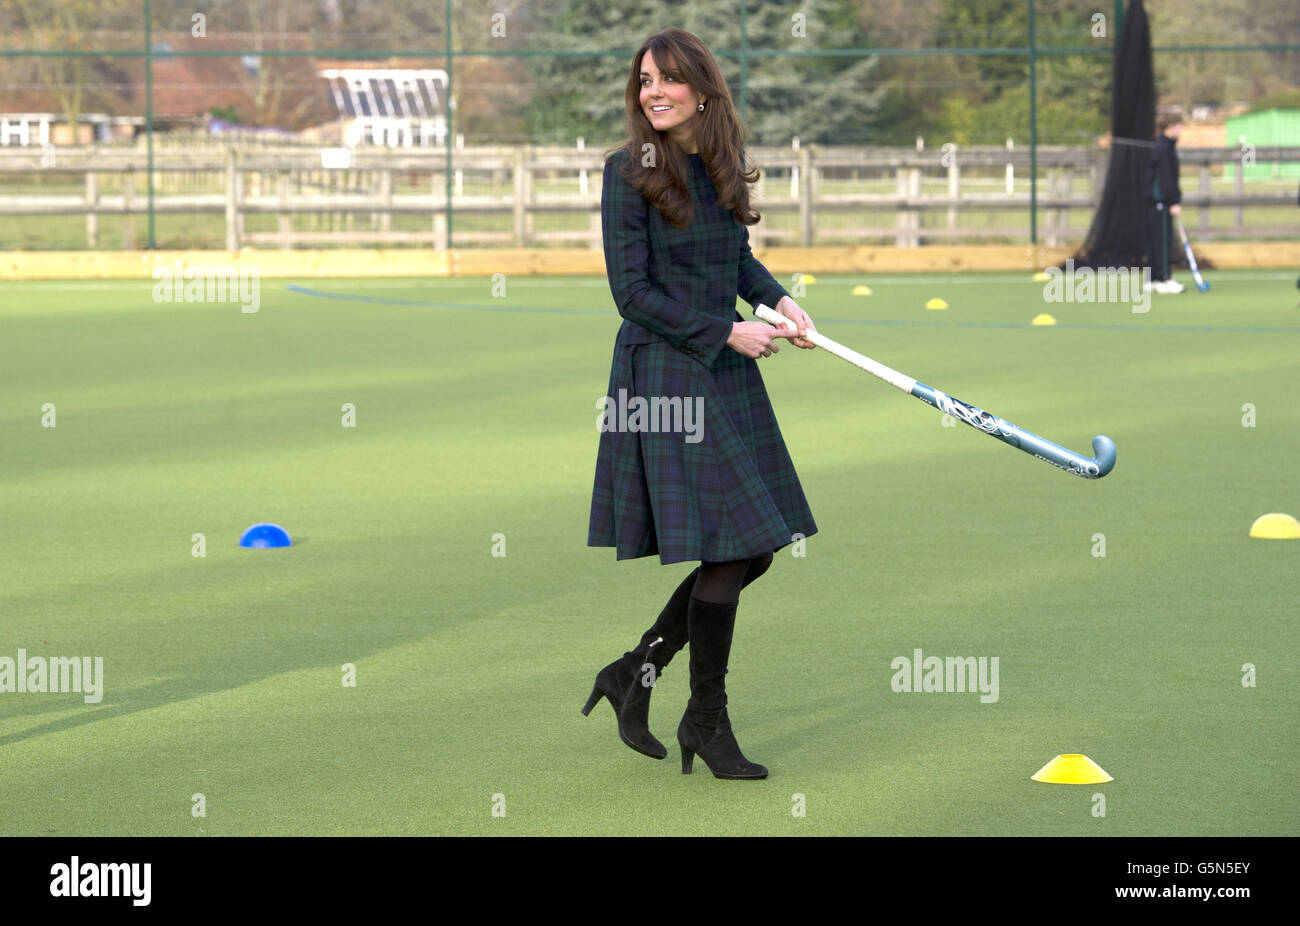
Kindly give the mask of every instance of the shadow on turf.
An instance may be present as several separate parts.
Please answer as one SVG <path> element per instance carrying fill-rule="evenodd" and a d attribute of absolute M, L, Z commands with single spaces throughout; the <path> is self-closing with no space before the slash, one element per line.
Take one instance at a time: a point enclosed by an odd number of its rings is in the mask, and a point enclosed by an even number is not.
<path fill-rule="evenodd" d="M 266 590 L 268 582 L 293 586 L 292 564 L 286 556 L 278 569 L 246 571 L 252 561 L 229 560 L 199 587 L 175 593 L 181 601 L 158 600 L 152 613 L 169 615 L 166 629 L 153 624 L 132 627 L 136 648 L 146 632 L 155 640 L 166 638 L 167 649 L 146 660 L 135 654 L 129 661 L 137 667 L 144 661 L 174 677 L 126 689 L 113 687 L 112 665 L 123 656 L 119 642 L 107 647 L 92 640 L 90 648 L 106 658 L 102 703 L 84 704 L 81 693 L 50 693 L 0 697 L 5 719 L 56 713 L 77 713 L 0 736 L 0 748 L 130 714 L 244 686 L 289 673 L 307 670 L 327 670 L 337 675 L 329 688 L 339 685 L 337 674 L 343 662 L 356 663 L 385 651 L 460 626 L 462 615 L 451 616 L 432 607 L 417 614 L 399 608 L 386 612 L 373 603 L 392 599 L 393 564 L 367 561 L 329 568 L 330 586 L 316 586 L 308 603 L 296 587 L 277 594 Z M 169 569 L 145 577 L 138 574 L 119 577 L 115 583 L 92 582 L 96 601 L 122 601 L 137 597 L 142 587 L 165 588 L 174 571 Z M 228 604 L 195 606 L 194 601 L 228 600 L 230 586 L 246 581 L 259 613 L 280 619 L 251 623 L 228 620 L 232 610 Z M 6 601 L 6 609 L 35 611 L 49 603 L 30 596 Z M 402 537 L 421 557 L 430 555 L 419 537 Z M 50 655 L 62 655 L 87 646 L 61 642 Z M 444 588 L 426 595 L 429 601 L 445 600 L 452 592 Z M 220 659 L 212 658 L 213 646 L 220 646 Z"/>

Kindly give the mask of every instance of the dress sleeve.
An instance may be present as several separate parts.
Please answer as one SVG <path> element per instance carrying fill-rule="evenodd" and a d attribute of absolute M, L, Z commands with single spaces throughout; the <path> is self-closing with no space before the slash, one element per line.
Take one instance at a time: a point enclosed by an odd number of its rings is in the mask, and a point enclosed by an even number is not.
<path fill-rule="evenodd" d="M 642 195 L 618 174 L 623 157 L 616 155 L 605 163 L 601 201 L 604 253 L 608 280 L 620 315 L 662 336 L 675 346 L 693 355 L 710 367 L 730 336 L 733 322 L 725 318 L 701 312 L 669 296 L 649 274 L 649 243 L 648 204 Z"/>
<path fill-rule="evenodd" d="M 766 268 L 753 255 L 749 239 L 748 226 L 741 225 L 742 234 L 738 268 L 738 295 L 756 309 L 759 304 L 765 304 L 774 309 L 782 298 L 788 295 L 787 291 L 777 282 Z"/>

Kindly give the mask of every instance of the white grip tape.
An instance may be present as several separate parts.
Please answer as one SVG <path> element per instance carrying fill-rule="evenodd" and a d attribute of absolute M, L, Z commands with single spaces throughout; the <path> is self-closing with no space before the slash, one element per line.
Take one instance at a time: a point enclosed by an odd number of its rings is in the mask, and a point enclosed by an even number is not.
<path fill-rule="evenodd" d="M 896 387 L 902 391 L 910 394 L 915 384 L 916 380 L 865 356 L 815 331 L 809 331 L 806 335 L 806 340 Z M 773 325 L 793 328 L 797 327 L 794 322 L 765 305 L 760 303 L 754 310 L 758 318 Z"/>

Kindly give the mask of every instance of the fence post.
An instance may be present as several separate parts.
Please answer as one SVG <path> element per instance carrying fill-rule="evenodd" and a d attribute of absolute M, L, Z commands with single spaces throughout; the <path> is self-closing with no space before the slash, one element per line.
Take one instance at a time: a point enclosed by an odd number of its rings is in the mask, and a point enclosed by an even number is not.
<path fill-rule="evenodd" d="M 87 247 L 96 248 L 97 232 L 97 215 L 95 211 L 98 203 L 97 174 L 93 171 L 87 170 L 85 190 L 87 208 L 86 224 L 87 240 Z"/>
<path fill-rule="evenodd" d="M 1059 210 L 1054 207 L 1047 210 L 1045 215 L 1046 233 L 1045 237 L 1047 246 L 1054 246 L 1058 244 L 1058 231 L 1060 220 Z M 1060 177 L 1058 168 L 1048 166 L 1046 179 L 1048 196 L 1050 200 L 1056 200 L 1059 196 Z"/>
<path fill-rule="evenodd" d="M 226 229 L 226 250 L 236 252 L 239 248 L 237 188 L 236 149 L 231 145 L 227 148 L 226 167 L 226 202 L 225 207 Z"/>
<path fill-rule="evenodd" d="M 447 208 L 444 204 L 443 208 L 436 208 L 432 214 L 432 224 L 433 244 L 434 250 L 447 250 L 448 246 L 446 215 Z M 431 169 L 429 176 L 431 197 L 438 193 L 439 175 Z M 446 183 L 444 173 L 443 178 L 443 190 L 444 196 L 450 192 L 450 184 Z"/>
<path fill-rule="evenodd" d="M 947 171 L 948 175 L 948 197 L 952 200 L 960 199 L 960 170 L 955 154 L 955 152 Z M 949 206 L 947 214 L 947 227 L 952 233 L 949 242 L 957 241 L 958 217 L 958 208 L 956 204 Z"/>
<path fill-rule="evenodd" d="M 919 245 L 920 214 L 917 210 L 911 209 L 906 205 L 900 205 L 897 212 L 896 224 L 899 232 L 896 238 L 896 245 L 900 247 L 915 247 Z M 921 169 L 906 167 L 901 161 L 896 170 L 897 194 L 900 200 L 918 198 L 921 190 Z"/>
<path fill-rule="evenodd" d="M 311 170 L 307 175 L 307 193 L 311 198 L 322 197 L 325 193 L 324 173 Z M 324 231 L 323 220 L 323 213 L 319 210 L 313 210 L 309 215 L 308 221 L 310 229 L 316 232 Z"/>
<path fill-rule="evenodd" d="M 378 171 L 365 171 L 362 180 L 362 192 L 368 196 L 377 193 L 379 184 Z M 377 232 L 380 228 L 382 214 L 378 209 L 369 213 L 369 224 L 371 232 Z"/>
<path fill-rule="evenodd" d="M 1236 164 L 1235 171 L 1234 192 L 1237 197 L 1244 197 L 1244 166 L 1239 159 Z M 1236 231 L 1241 231 L 1243 226 L 1243 207 L 1239 202 L 1234 208 L 1234 227 Z"/>
<path fill-rule="evenodd" d="M 128 168 L 123 179 L 123 208 L 124 214 L 123 237 L 123 249 L 128 250 L 134 250 L 136 246 L 133 207 L 134 181 L 135 174 L 133 166 Z"/>
<path fill-rule="evenodd" d="M 443 209 L 433 213 L 433 239 L 434 249 L 444 251 L 448 249 L 448 243 L 446 213 Z"/>
<path fill-rule="evenodd" d="M 906 213 L 900 204 L 895 213 L 895 222 L 897 231 L 895 246 L 900 247 L 907 247 L 907 238 L 901 233 L 907 228 Z M 900 200 L 905 198 L 908 185 L 905 169 L 900 162 L 895 168 L 896 194 Z"/>
<path fill-rule="evenodd" d="M 281 210 L 277 216 L 277 229 L 280 239 L 280 250 L 288 250 L 292 249 L 291 234 L 291 217 L 288 211 L 289 203 L 289 172 L 285 170 L 279 170 L 276 177 L 278 204 Z"/>
<path fill-rule="evenodd" d="M 1060 210 L 1062 238 L 1067 242 L 1071 240 L 1070 223 L 1070 206 L 1068 202 L 1072 198 L 1074 169 L 1072 164 L 1064 168 L 1062 198 L 1068 203 Z"/>
<path fill-rule="evenodd" d="M 811 146 L 804 146 L 799 149 L 799 156 L 801 180 L 800 195 L 800 208 L 801 242 L 803 246 L 808 247 L 813 246 L 814 198 L 814 182 Z"/>
<path fill-rule="evenodd" d="M 335 203 L 335 208 L 330 214 L 329 232 L 338 232 L 344 230 L 344 214 L 338 206 L 346 191 L 346 174 L 344 170 L 335 170 L 330 172 L 330 194 Z"/>
<path fill-rule="evenodd" d="M 344 178 L 344 190 L 345 204 L 349 206 L 353 191 L 357 188 L 359 181 L 359 171 L 350 168 Z M 353 232 L 355 228 L 355 213 L 349 209 L 343 213 L 343 227 L 346 232 Z"/>
<path fill-rule="evenodd" d="M 914 167 L 911 172 L 911 196 L 919 200 L 922 196 L 923 184 L 923 170 L 919 167 Z M 920 246 L 921 242 L 920 234 L 923 228 L 923 213 L 919 210 L 913 210 L 911 217 L 911 225 L 916 231 L 917 236 L 913 240 L 913 246 Z"/>
<path fill-rule="evenodd" d="M 391 168 L 382 171 L 379 175 L 381 194 L 386 208 L 380 217 L 380 227 L 383 232 L 390 232 L 392 227 L 393 181 L 393 172 Z"/>
<path fill-rule="evenodd" d="M 1199 183 L 1198 192 L 1208 201 L 1210 192 L 1211 170 L 1209 163 L 1203 163 L 1199 170 Z M 1203 237 L 1210 227 L 1210 217 L 1208 204 L 1199 206 L 1198 225 Z"/>
<path fill-rule="evenodd" d="M 526 242 L 526 206 L 527 186 L 525 178 L 526 169 L 525 160 L 525 144 L 515 147 L 513 161 L 513 191 L 514 195 L 513 226 L 513 240 L 516 247 L 524 247 Z"/>

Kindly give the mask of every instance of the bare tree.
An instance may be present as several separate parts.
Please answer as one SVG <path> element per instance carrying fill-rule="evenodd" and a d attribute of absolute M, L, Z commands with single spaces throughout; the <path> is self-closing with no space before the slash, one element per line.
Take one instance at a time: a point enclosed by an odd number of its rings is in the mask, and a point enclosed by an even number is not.
<path fill-rule="evenodd" d="M 12 16 L 15 29 L 22 31 L 30 48 L 53 51 L 87 52 L 98 50 L 97 42 L 106 28 L 129 26 L 137 6 L 127 0 L 0 0 L 0 7 Z M 82 54 L 33 58 L 32 66 L 40 85 L 54 95 L 69 125 L 75 144 L 84 102 L 88 77 L 92 74 L 93 59 Z"/>

